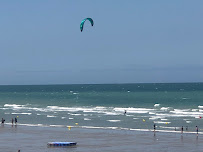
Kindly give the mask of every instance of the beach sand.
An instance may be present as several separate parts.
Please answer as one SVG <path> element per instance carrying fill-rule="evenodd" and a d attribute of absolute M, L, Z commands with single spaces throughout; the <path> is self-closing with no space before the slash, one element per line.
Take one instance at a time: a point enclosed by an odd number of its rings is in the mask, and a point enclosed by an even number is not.
<path fill-rule="evenodd" d="M 18 126 L 4 125 L 0 127 L 0 134 L 1 138 L 0 143 L 0 152 L 17 152 L 18 148 L 23 152 L 82 152 L 146 152 L 184 152 L 198 152 L 203 151 L 203 135 L 199 135 L 198 137 L 194 134 L 186 133 L 182 135 L 179 132 L 175 133 L 156 132 L 155 137 L 153 132 L 149 131 L 138 131 L 122 130 L 100 129 L 96 129 L 72 128 L 69 131 L 68 128 L 52 127 L 40 127 Z M 73 147 L 59 147 L 53 148 L 47 147 L 47 142 L 62 141 L 77 142 L 77 146 Z"/>

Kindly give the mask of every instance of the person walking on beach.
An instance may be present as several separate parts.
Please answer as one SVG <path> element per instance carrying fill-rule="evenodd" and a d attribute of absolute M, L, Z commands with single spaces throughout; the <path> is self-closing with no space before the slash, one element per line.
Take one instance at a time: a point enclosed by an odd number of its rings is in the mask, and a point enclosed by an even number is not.
<path fill-rule="evenodd" d="M 197 135 L 198 137 L 198 127 L 196 125 L 196 129 Z"/>
<path fill-rule="evenodd" d="M 15 124 L 17 124 L 17 118 L 15 116 Z"/>
<path fill-rule="evenodd" d="M 183 134 L 183 125 L 181 128 L 181 134 Z"/>

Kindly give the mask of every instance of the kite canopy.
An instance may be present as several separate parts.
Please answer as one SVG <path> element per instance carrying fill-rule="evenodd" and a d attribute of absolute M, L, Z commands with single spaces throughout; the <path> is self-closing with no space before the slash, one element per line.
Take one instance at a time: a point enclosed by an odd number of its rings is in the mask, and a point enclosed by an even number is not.
<path fill-rule="evenodd" d="M 83 29 L 83 27 L 86 20 L 89 20 L 92 26 L 94 25 L 94 23 L 92 19 L 90 18 L 86 18 L 83 20 L 82 21 L 80 25 L 80 29 L 82 33 Z"/>

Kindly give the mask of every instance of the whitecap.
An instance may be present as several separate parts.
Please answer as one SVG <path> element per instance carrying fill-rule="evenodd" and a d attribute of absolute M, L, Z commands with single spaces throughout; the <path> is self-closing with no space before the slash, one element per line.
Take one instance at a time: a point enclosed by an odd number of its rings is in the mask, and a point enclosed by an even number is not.
<path fill-rule="evenodd" d="M 156 107 L 160 106 L 160 104 L 154 104 L 154 107 Z"/>
<path fill-rule="evenodd" d="M 153 115 L 157 113 L 151 112 L 148 113 L 151 115 Z"/>
<path fill-rule="evenodd" d="M 129 114 L 125 115 L 130 117 L 135 115 L 128 115 Z"/>
<path fill-rule="evenodd" d="M 167 111 L 171 108 L 169 107 L 161 107 L 160 110 Z"/>
<path fill-rule="evenodd" d="M 169 119 L 160 119 L 163 121 L 167 121 Z"/>
<path fill-rule="evenodd" d="M 170 124 L 172 122 L 168 122 L 158 121 L 154 121 L 154 123 L 159 124 Z"/>
<path fill-rule="evenodd" d="M 120 122 L 122 120 L 108 120 L 106 121 L 113 122 Z"/>
<path fill-rule="evenodd" d="M 31 115 L 33 113 L 12 113 L 10 114 L 19 115 Z"/>
<path fill-rule="evenodd" d="M 123 113 L 126 109 L 127 113 L 138 113 L 142 114 L 145 113 L 149 113 L 150 111 L 154 111 L 154 109 L 142 108 L 134 108 L 130 107 L 128 108 L 114 108 L 113 110 L 117 112 L 119 112 L 123 114 Z"/>
<path fill-rule="evenodd" d="M 198 108 L 203 109 L 203 106 L 200 106 L 199 104 Z"/>
<path fill-rule="evenodd" d="M 71 114 L 69 115 L 78 116 L 82 114 L 80 114 Z"/>
<path fill-rule="evenodd" d="M 83 119 L 89 121 L 87 120 L 91 120 L 92 119 L 86 118 Z"/>
<path fill-rule="evenodd" d="M 187 98 L 183 97 L 182 100 L 188 100 L 190 98 Z"/>
<path fill-rule="evenodd" d="M 47 115 L 47 117 L 57 117 L 52 115 L 51 115 Z"/>

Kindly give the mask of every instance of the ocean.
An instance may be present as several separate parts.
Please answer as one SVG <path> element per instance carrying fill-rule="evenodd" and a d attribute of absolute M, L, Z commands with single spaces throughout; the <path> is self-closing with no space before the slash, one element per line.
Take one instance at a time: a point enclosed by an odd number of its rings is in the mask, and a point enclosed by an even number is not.
<path fill-rule="evenodd" d="M 121 130 L 153 130 L 153 126 L 155 123 L 157 131 L 158 130 L 169 132 L 176 130 L 180 130 L 180 127 L 188 128 L 188 131 L 195 132 L 195 126 L 199 126 L 199 131 L 201 134 L 203 127 L 203 83 L 155 83 L 143 84 L 97 84 L 53 85 L 16 85 L 0 86 L 0 118 L 4 118 L 6 126 L 11 124 L 11 119 L 17 117 L 18 121 L 18 125 L 26 126 L 53 127 L 68 127 L 87 128 Z"/>

